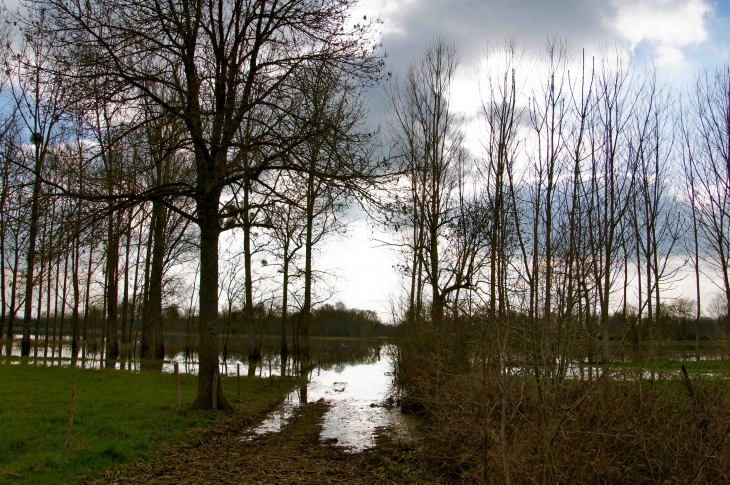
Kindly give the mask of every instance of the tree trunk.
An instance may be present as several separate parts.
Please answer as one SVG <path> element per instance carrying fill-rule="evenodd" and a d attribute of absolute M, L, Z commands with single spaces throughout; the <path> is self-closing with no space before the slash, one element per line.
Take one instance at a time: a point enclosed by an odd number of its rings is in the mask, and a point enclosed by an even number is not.
<path fill-rule="evenodd" d="M 51 300 L 52 283 L 53 283 L 52 275 L 53 261 L 49 254 L 47 264 L 48 262 L 46 301 L 46 314 L 45 325 L 44 348 L 44 357 L 47 357 L 49 340 L 49 331 Z M 53 216 L 50 221 L 50 230 L 51 238 L 50 245 L 53 241 L 54 226 L 55 218 L 54 209 L 49 209 L 49 211 Z"/>
<path fill-rule="evenodd" d="M 86 358 L 86 353 L 88 346 L 87 334 L 90 305 L 90 288 L 92 276 L 92 270 L 94 247 L 95 242 L 94 239 L 94 229 L 92 228 L 89 240 L 90 241 L 89 252 L 89 262 L 87 270 L 87 275 L 85 285 L 85 292 L 84 313 L 82 335 L 83 346 L 82 355 L 82 359 Z"/>
<path fill-rule="evenodd" d="M 138 286 L 139 284 L 139 272 L 140 258 L 142 246 L 142 234 L 140 233 L 137 244 L 133 287 L 131 308 L 128 332 L 128 342 L 133 342 L 133 355 L 136 355 L 137 341 L 136 334 L 134 340 L 132 337 L 132 328 L 135 322 L 136 317 L 138 320 L 137 301 L 139 290 Z M 139 326 L 137 325 L 137 331 Z"/>
<path fill-rule="evenodd" d="M 76 215 L 77 219 L 72 250 L 72 287 L 73 295 L 72 324 L 73 328 L 72 333 L 71 353 L 74 359 L 78 356 L 79 325 L 80 287 L 79 272 L 80 266 L 80 232 L 81 228 L 80 221 L 80 204 L 77 204 L 77 211 Z"/>
<path fill-rule="evenodd" d="M 128 335 L 132 333 L 128 332 L 128 326 L 132 326 L 128 318 L 129 296 L 129 263 L 131 240 L 131 230 L 133 215 L 132 211 L 130 210 L 125 233 L 126 238 L 125 251 L 124 274 L 122 305 L 122 314 L 121 337 L 122 343 L 125 344 L 129 343 Z"/>
<path fill-rule="evenodd" d="M 300 341 L 299 354 L 301 374 L 305 374 L 308 370 L 310 353 L 309 348 L 309 323 L 311 311 L 312 271 L 313 221 L 314 223 L 314 173 L 308 173 L 307 202 L 305 249 L 304 295 L 302 310 L 300 314 L 300 322 L 299 335 Z"/>
<path fill-rule="evenodd" d="M 244 263 L 245 279 L 244 283 L 245 291 L 244 313 L 246 322 L 249 341 L 248 350 L 249 374 L 254 373 L 261 356 L 257 334 L 254 323 L 254 314 L 252 282 L 251 241 L 251 223 L 249 213 L 249 200 L 250 180 L 247 179 L 243 181 L 244 186 L 242 216 L 244 222 L 243 226 L 244 246 Z"/>
<path fill-rule="evenodd" d="M 59 292 L 60 279 L 61 271 L 60 272 L 61 264 L 61 260 L 60 256 L 58 256 L 56 264 L 55 286 L 54 293 L 54 311 L 52 331 L 52 357 L 55 357 L 56 332 L 58 320 Z M 63 211 L 61 214 L 63 220 Z"/>
<path fill-rule="evenodd" d="M 69 257 L 69 253 L 70 252 L 66 251 L 64 261 L 64 273 L 62 291 L 61 307 L 62 307 L 60 323 L 59 334 L 59 360 L 62 356 L 63 344 L 63 336 L 66 313 L 67 294 L 68 286 L 68 277 Z"/>
<path fill-rule="evenodd" d="M 47 261 L 48 255 L 47 228 L 47 219 L 43 225 L 43 232 L 41 236 L 41 246 L 40 269 L 37 277 L 39 282 L 37 302 L 37 314 L 35 330 L 35 344 L 34 357 L 35 355 L 37 358 L 40 326 L 40 319 L 42 306 L 44 271 L 45 266 L 47 262 L 50 268 L 50 262 Z M 45 217 L 49 217 L 47 213 Z"/>
<path fill-rule="evenodd" d="M 289 268 L 288 246 L 288 242 L 284 245 L 283 278 L 282 301 L 281 326 L 281 331 L 280 354 L 282 365 L 282 369 L 285 369 L 288 353 L 286 334 L 286 325 L 288 309 L 288 290 Z M 282 370 L 282 376 L 285 374 Z"/>
<path fill-rule="evenodd" d="M 20 257 L 19 250 L 19 241 L 16 233 L 14 261 L 12 272 L 12 285 L 6 335 L 8 341 L 7 348 L 7 354 L 9 357 L 13 338 L 13 333 L 16 315 L 17 287 L 18 282 L 19 264 Z"/>
<path fill-rule="evenodd" d="M 153 345 L 154 351 L 153 355 L 155 360 L 164 360 L 164 354 L 163 329 L 162 312 L 162 283 L 164 266 L 165 248 L 165 233 L 166 219 L 165 208 L 161 203 L 153 202 L 154 223 L 154 241 L 153 245 L 150 278 L 149 294 L 147 304 L 152 322 Z"/>
<path fill-rule="evenodd" d="M 111 213 L 108 217 L 108 230 L 107 263 L 106 268 L 107 278 L 106 301 L 107 305 L 106 340 L 106 346 L 105 350 L 107 363 L 116 360 L 119 354 L 118 333 L 118 271 L 119 249 L 119 235 L 116 225 L 115 214 Z"/>
<path fill-rule="evenodd" d="M 199 353 L 198 394 L 192 406 L 196 409 L 226 409 L 230 407 L 223 393 L 220 383 L 219 369 L 217 321 L 218 315 L 218 246 L 220 231 L 218 207 L 220 195 L 220 190 L 214 189 L 200 195 L 197 205 L 200 229 L 200 251 L 199 320 Z"/>
<path fill-rule="evenodd" d="M 5 203 L 7 199 L 7 189 L 9 174 L 9 161 L 6 159 L 2 165 L 2 191 L 0 194 L 0 303 L 2 306 L 0 309 L 0 337 L 2 337 L 6 320 L 6 294 L 5 290 L 6 286 L 5 261 L 5 233 L 7 221 L 5 215 Z"/>
<path fill-rule="evenodd" d="M 29 225 L 29 241 L 26 264 L 25 304 L 23 322 L 23 333 L 21 347 L 21 356 L 29 356 L 30 352 L 30 327 L 32 307 L 32 300 L 34 281 L 34 269 L 36 253 L 36 240 L 38 229 L 38 219 L 41 191 L 41 181 L 40 174 L 43 168 L 43 159 L 40 155 L 40 146 L 36 142 L 35 149 L 35 169 L 36 173 L 33 187 L 31 211 Z"/>
<path fill-rule="evenodd" d="M 150 358 L 151 349 L 154 344 L 153 315 L 152 308 L 149 304 L 150 291 L 151 285 L 151 276 L 150 272 L 152 259 L 152 248 L 153 244 L 154 228 L 156 224 L 156 214 L 153 209 L 146 247 L 146 253 L 144 273 L 144 280 L 142 302 L 143 311 L 142 312 L 142 329 L 140 347 L 140 358 L 145 359 Z"/>

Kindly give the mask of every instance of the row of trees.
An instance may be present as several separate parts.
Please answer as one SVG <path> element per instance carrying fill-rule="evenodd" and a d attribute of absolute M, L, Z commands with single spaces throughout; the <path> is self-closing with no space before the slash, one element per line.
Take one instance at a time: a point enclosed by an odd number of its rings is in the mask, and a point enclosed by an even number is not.
<path fill-rule="evenodd" d="M 638 326 L 661 318 L 662 305 L 675 300 L 664 296 L 683 276 L 680 271 L 691 267 L 696 283 L 695 318 L 701 317 L 701 276 L 705 277 L 721 291 L 725 306 L 730 302 L 728 226 L 730 183 L 730 130 L 728 126 L 730 67 L 705 68 L 685 95 L 661 82 L 654 67 L 640 67 L 624 52 L 606 53 L 599 60 L 571 59 L 565 45 L 553 40 L 534 62 L 533 74 L 526 81 L 518 78 L 524 55 L 512 42 L 490 53 L 490 68 L 483 76 L 484 99 L 481 110 L 483 152 L 475 158 L 464 149 L 464 117 L 450 108 L 451 85 L 457 72 L 457 51 L 452 42 L 438 38 L 414 61 L 403 80 L 390 84 L 389 138 L 400 163 L 402 189 L 390 201 L 384 219 L 398 231 L 403 257 L 402 271 L 408 278 L 406 320 L 427 318 L 439 326 L 447 311 L 453 316 L 473 314 L 486 308 L 496 321 L 513 312 L 523 313 L 551 328 L 570 314 L 597 315 L 603 344 L 601 359 L 609 360 L 606 322 L 615 311 L 637 314 Z"/>
<path fill-rule="evenodd" d="M 611 316 L 619 313 L 626 326 L 621 335 L 636 335 L 638 347 L 654 355 L 657 330 L 675 299 L 667 296 L 689 267 L 697 285 L 692 306 L 698 360 L 703 275 L 722 292 L 725 309 L 730 305 L 730 204 L 730 65 L 703 68 L 684 93 L 662 81 L 655 67 L 639 65 L 623 51 L 605 51 L 597 58 L 573 56 L 563 42 L 551 39 L 540 54 L 531 59 L 511 40 L 488 53 L 480 77 L 483 96 L 479 118 L 483 133 L 481 154 L 467 154 L 464 141 L 466 119 L 451 106 L 452 90 L 458 70 L 458 51 L 451 41 L 441 38 L 430 41 L 423 54 L 415 58 L 403 79 L 392 82 L 389 92 L 390 115 L 387 133 L 400 164 L 402 190 L 392 198 L 383 219 L 397 229 L 407 287 L 402 329 L 403 343 L 398 359 L 401 386 L 407 395 L 435 412 L 455 413 L 478 403 L 485 474 L 495 406 L 498 414 L 503 480 L 510 482 L 507 427 L 516 418 L 526 388 L 514 383 L 527 378 L 541 412 L 535 426 L 542 438 L 544 483 L 553 481 L 555 441 L 565 420 L 595 387 L 578 394 L 569 383 L 579 366 L 591 381 L 594 362 L 610 363 L 614 356 L 610 344 Z"/>
<path fill-rule="evenodd" d="M 6 335 L 12 339 L 15 317 L 23 306 L 22 355 L 30 355 L 32 325 L 59 313 L 62 321 L 70 308 L 73 355 L 86 336 L 87 320 L 95 299 L 103 302 L 107 359 L 117 359 L 120 341 L 130 342 L 133 321 L 139 320 L 141 356 L 155 358 L 165 356 L 162 336 L 163 302 L 198 311 L 199 391 L 194 407 L 227 408 L 218 373 L 220 302 L 230 315 L 239 308 L 249 330 L 261 312 L 280 315 L 283 357 L 287 355 L 285 325 L 293 294 L 298 314 L 294 343 L 303 366 L 307 367 L 309 321 L 316 302 L 314 252 L 326 237 L 345 230 L 342 212 L 354 197 L 366 199 L 387 172 L 385 162 L 373 156 L 375 135 L 365 130 L 363 89 L 379 79 L 382 62 L 375 54 L 375 22 L 364 20 L 352 26 L 349 2 L 324 0 L 275 2 L 264 1 L 186 1 L 166 5 L 141 2 L 75 2 L 47 0 L 26 2 L 27 16 L 14 18 L 20 29 L 7 41 L 5 133 L 3 139 L 3 194 L 0 203 L 3 276 L 2 309 Z M 249 358 L 254 365 L 260 357 L 259 339 L 250 331 Z M 219 240 L 226 230 L 233 234 L 230 240 Z"/>

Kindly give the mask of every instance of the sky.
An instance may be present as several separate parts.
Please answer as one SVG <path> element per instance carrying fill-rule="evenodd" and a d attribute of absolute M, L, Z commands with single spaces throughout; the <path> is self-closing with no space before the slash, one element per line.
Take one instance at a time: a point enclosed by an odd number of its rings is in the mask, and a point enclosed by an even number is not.
<path fill-rule="evenodd" d="M 714 63 L 730 56 L 730 0 L 361 0 L 352 12 L 352 24 L 362 22 L 363 16 L 382 19 L 381 37 L 387 72 L 403 76 L 414 57 L 420 54 L 429 40 L 439 36 L 450 38 L 459 47 L 460 71 L 453 90 L 452 107 L 475 120 L 480 103 L 478 69 L 489 49 L 512 36 L 530 52 L 538 52 L 550 36 L 566 41 L 574 56 L 584 49 L 587 55 L 596 54 L 603 48 L 622 47 L 628 49 L 645 62 L 653 60 L 668 82 L 680 88 L 691 80 L 696 69 L 706 63 Z M 341 301 L 349 307 L 374 310 L 386 321 L 390 319 L 392 304 L 403 296 L 403 283 L 394 266 L 399 262 L 394 250 L 382 244 L 391 238 L 368 223 L 361 212 L 354 210 L 347 235 L 323 242 L 323 247 L 315 255 L 315 267 L 327 275 L 327 289 L 321 293 L 331 295 L 329 302 Z M 370 111 L 369 126 L 383 128 L 386 113 L 385 92 L 382 86 L 369 90 Z M 675 285 L 675 296 L 693 296 L 692 278 L 688 277 Z M 466 147 L 476 154 L 480 144 L 478 130 L 467 127 Z M 7 0 L 5 5 L 12 10 L 17 6 L 17 0 Z M 705 280 L 706 293 L 713 293 L 712 283 Z"/>
<path fill-rule="evenodd" d="M 726 59 L 730 53 L 730 0 L 405 0 L 363 0 L 353 12 L 353 24 L 365 17 L 382 19 L 382 41 L 387 71 L 403 76 L 414 56 L 420 54 L 429 40 L 441 36 L 452 39 L 458 46 L 461 63 L 452 105 L 468 117 L 475 117 L 480 101 L 477 69 L 490 47 L 512 36 L 529 51 L 538 51 L 551 36 L 566 41 L 573 55 L 584 49 L 587 55 L 617 46 L 631 50 L 641 62 L 655 62 L 667 82 L 679 88 L 690 82 L 698 67 Z M 380 242 L 389 237 L 372 228 L 362 219 L 352 221 L 348 237 L 328 242 L 317 263 L 320 268 L 337 274 L 331 301 L 343 301 L 347 306 L 375 310 L 387 321 L 392 303 L 402 296 L 400 277 L 393 267 L 398 262 L 395 253 Z M 369 91 L 371 109 L 370 126 L 383 125 L 386 110 L 383 88 Z M 675 284 L 674 295 L 693 297 L 693 280 L 689 277 Z M 475 150 L 479 147 L 478 133 L 467 129 L 467 147 Z M 713 294 L 712 282 L 704 281 L 705 293 Z"/>

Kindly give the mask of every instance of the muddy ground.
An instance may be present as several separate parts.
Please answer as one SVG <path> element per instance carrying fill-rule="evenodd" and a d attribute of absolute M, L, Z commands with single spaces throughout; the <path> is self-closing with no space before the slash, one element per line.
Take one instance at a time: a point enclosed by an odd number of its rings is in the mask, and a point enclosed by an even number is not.
<path fill-rule="evenodd" d="M 385 429 L 378 434 L 377 447 L 357 453 L 351 453 L 331 442 L 326 443 L 319 440 L 322 419 L 329 406 L 324 402 L 320 401 L 300 407 L 281 432 L 252 436 L 248 430 L 265 416 L 235 416 L 225 424 L 213 430 L 196 443 L 171 448 L 162 458 L 149 462 L 134 463 L 106 473 L 92 484 L 203 484 L 210 483 L 261 484 L 403 484 L 436 483 L 438 482 L 421 474 L 414 445 L 393 440 Z"/>

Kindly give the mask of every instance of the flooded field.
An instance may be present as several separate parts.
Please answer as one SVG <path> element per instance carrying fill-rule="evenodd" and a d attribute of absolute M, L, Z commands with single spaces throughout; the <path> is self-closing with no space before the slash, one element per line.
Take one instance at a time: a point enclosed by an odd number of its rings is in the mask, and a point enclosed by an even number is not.
<path fill-rule="evenodd" d="M 408 434 L 408 417 L 401 414 L 399 409 L 384 404 L 392 388 L 392 365 L 390 356 L 393 346 L 381 340 L 311 340 L 311 358 L 313 367 L 307 375 L 307 383 L 295 391 L 257 427 L 243 436 L 244 440 L 262 434 L 279 432 L 292 417 L 296 409 L 304 403 L 323 400 L 330 406 L 324 417 L 320 439 L 343 447 L 348 451 L 356 452 L 375 446 L 375 434 L 378 429 L 387 427 L 401 435 Z M 28 365 L 51 366 L 71 366 L 90 369 L 112 366 L 117 369 L 140 371 L 143 364 L 129 352 L 121 352 L 115 363 L 106 363 L 102 351 L 91 346 L 73 359 L 69 340 L 65 339 L 51 347 L 33 346 L 28 361 Z M 289 358 L 283 367 L 276 339 L 263 340 L 261 364 L 250 370 L 246 353 L 239 350 L 243 342 L 234 342 L 227 356 L 221 355 L 220 373 L 231 377 L 252 375 L 261 378 L 285 375 L 298 375 L 298 365 Z M 197 374 L 197 352 L 176 351 L 167 354 L 164 361 L 154 364 L 154 368 L 165 373 L 172 373 L 176 362 L 181 373 Z M 13 342 L 9 358 L 6 354 L 0 361 L 14 365 L 20 363 L 20 336 Z M 178 349 L 174 344 L 167 348 Z"/>
<path fill-rule="evenodd" d="M 70 337 L 66 336 L 62 339 L 45 346 L 42 338 L 37 342 L 31 337 L 31 353 L 27 362 L 32 365 L 59 366 L 72 366 L 91 369 L 105 367 L 135 371 L 141 370 L 141 366 L 152 369 L 158 369 L 171 374 L 177 361 L 181 373 L 197 374 L 198 353 L 194 350 L 184 348 L 184 337 L 177 337 L 173 335 L 165 343 L 166 355 L 163 361 L 141 363 L 137 355 L 137 345 L 121 344 L 119 358 L 112 362 L 105 361 L 104 347 L 100 341 L 90 340 L 85 346 L 81 344 L 77 355 L 73 357 Z M 232 376 L 239 374 L 263 377 L 286 375 L 296 375 L 292 360 L 288 359 L 283 369 L 279 351 L 279 338 L 264 338 L 261 342 L 261 359 L 256 369 L 249 369 L 247 353 L 248 338 L 244 335 L 229 338 L 226 352 L 222 350 L 219 356 L 221 374 Z M 376 359 L 381 348 L 386 344 L 384 339 L 323 339 L 311 338 L 310 343 L 311 362 L 314 366 L 327 368 L 340 365 L 352 365 Z M 7 342 L 0 346 L 2 355 L 0 363 L 16 364 L 20 362 L 21 348 L 21 335 L 17 334 L 8 348 Z"/>

